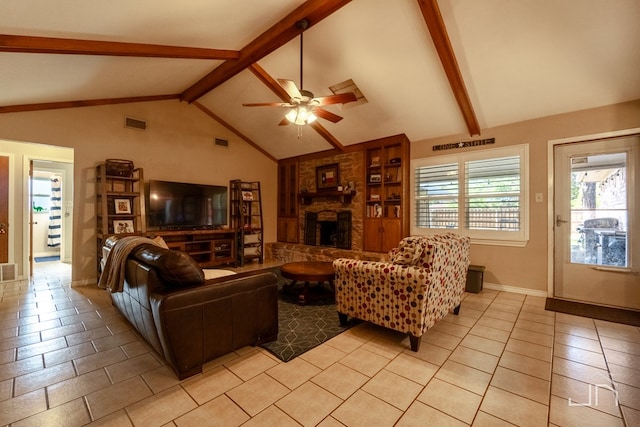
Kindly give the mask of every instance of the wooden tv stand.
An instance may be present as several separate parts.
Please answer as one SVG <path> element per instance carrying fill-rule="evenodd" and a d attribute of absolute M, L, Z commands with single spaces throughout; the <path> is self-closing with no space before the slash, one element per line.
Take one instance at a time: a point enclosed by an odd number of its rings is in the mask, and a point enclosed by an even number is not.
<path fill-rule="evenodd" d="M 203 268 L 209 268 L 227 264 L 231 264 L 237 266 L 236 248 L 237 236 L 237 231 L 233 229 L 209 229 L 205 230 L 164 230 L 150 231 L 149 234 L 153 236 L 161 236 L 165 241 L 167 245 L 170 249 L 176 249 L 187 253 Z"/>

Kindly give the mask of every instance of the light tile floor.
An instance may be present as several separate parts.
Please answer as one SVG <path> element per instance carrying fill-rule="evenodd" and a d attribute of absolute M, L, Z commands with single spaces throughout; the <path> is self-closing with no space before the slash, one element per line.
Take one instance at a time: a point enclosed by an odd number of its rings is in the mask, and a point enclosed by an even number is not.
<path fill-rule="evenodd" d="M 544 298 L 487 290 L 477 294 L 466 294 L 459 316 L 449 315 L 423 336 L 420 352 L 411 352 L 406 336 L 363 323 L 285 364 L 261 348 L 245 348 L 207 364 L 203 373 L 182 382 L 114 310 L 107 293 L 92 286 L 70 288 L 70 273 L 61 263 L 61 270 L 39 267 L 31 283 L 6 283 L 0 287 L 0 426 L 79 426 L 83 425 L 136 426 L 296 426 L 301 425 L 346 426 L 493 426 L 510 425 L 533 426 L 640 426 L 640 328 L 544 311 Z"/>

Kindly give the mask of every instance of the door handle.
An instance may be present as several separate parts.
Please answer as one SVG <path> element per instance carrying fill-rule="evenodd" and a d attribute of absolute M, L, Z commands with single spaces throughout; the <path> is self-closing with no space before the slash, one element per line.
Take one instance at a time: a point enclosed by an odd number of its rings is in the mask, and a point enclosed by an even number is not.
<path fill-rule="evenodd" d="M 562 223 L 566 223 L 570 221 L 564 220 L 562 220 L 560 215 L 557 215 L 556 218 L 556 227 L 562 226 L 561 225 Z"/>

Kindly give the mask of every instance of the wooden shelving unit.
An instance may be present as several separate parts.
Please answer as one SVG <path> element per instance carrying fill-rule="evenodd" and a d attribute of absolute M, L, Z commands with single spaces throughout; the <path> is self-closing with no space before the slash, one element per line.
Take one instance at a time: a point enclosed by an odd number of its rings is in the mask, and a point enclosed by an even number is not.
<path fill-rule="evenodd" d="M 409 172 L 409 142 L 403 134 L 371 142 L 364 148 L 365 172 L 364 176 L 366 191 L 364 209 L 364 251 L 386 252 L 397 245 L 402 238 L 408 235 L 409 224 L 408 219 L 409 198 L 408 194 Z"/>
<path fill-rule="evenodd" d="M 134 168 L 130 175 L 124 176 L 108 174 L 106 162 L 96 166 L 96 209 L 97 231 L 97 252 L 98 270 L 100 270 L 100 264 L 102 257 L 102 248 L 104 240 L 113 234 L 124 235 L 145 235 L 146 229 L 144 185 L 143 168 Z"/>
<path fill-rule="evenodd" d="M 208 268 L 228 264 L 237 266 L 237 231 L 234 229 L 221 229 L 217 230 L 186 230 L 154 231 L 153 234 L 162 237 L 169 248 L 182 251 L 188 254 L 203 268 Z"/>
<path fill-rule="evenodd" d="M 231 193 L 230 202 L 231 206 L 230 213 L 231 227 L 238 230 L 237 239 L 237 265 L 244 266 L 247 261 L 258 260 L 260 264 L 264 262 L 263 253 L 263 218 L 261 196 L 260 182 L 246 182 L 239 180 L 232 180 L 230 183 Z"/>
<path fill-rule="evenodd" d="M 295 160 L 281 160 L 278 165 L 278 208 L 277 239 L 279 242 L 298 243 L 299 229 L 299 220 L 298 199 L 297 195 L 298 189 L 298 162 Z"/>

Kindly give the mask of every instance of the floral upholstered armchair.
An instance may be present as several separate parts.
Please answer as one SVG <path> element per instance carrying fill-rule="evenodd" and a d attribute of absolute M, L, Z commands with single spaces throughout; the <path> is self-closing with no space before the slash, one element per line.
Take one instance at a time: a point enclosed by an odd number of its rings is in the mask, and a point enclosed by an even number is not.
<path fill-rule="evenodd" d="M 421 336 L 437 321 L 453 310 L 454 314 L 458 314 L 462 297 L 465 290 L 470 248 L 469 238 L 450 233 L 433 236 L 414 236 L 403 238 L 398 247 L 389 251 L 389 262 L 376 262 L 342 258 L 334 260 L 333 264 L 335 272 L 336 304 L 341 324 L 345 324 L 349 316 L 409 334 L 412 351 L 418 351 Z"/>

